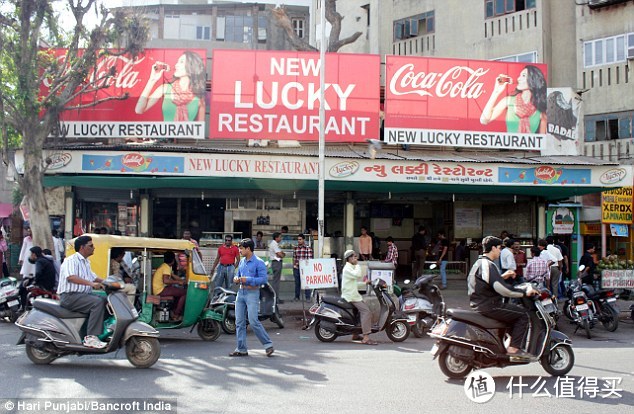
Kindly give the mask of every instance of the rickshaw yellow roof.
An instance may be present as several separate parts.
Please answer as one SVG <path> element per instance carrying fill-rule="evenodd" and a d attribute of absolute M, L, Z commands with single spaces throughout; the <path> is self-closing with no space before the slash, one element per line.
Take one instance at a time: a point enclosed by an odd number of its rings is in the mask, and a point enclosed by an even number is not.
<path fill-rule="evenodd" d="M 86 235 L 91 237 L 97 249 L 101 246 L 129 248 L 143 248 L 167 250 L 191 250 L 196 247 L 191 241 L 182 239 L 176 239 L 154 238 L 143 237 L 121 236 L 111 235 L 93 234 L 87 233 Z M 67 256 L 75 252 L 74 247 L 76 238 L 67 242 Z"/>

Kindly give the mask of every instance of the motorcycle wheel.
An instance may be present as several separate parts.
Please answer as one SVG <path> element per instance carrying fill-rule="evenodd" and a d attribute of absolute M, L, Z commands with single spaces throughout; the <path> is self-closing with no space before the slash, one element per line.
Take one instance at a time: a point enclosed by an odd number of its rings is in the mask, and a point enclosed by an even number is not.
<path fill-rule="evenodd" d="M 602 311 L 603 316 L 601 321 L 606 330 L 610 332 L 614 332 L 618 328 L 619 320 L 618 314 L 616 310 L 609 305 L 605 305 Z"/>
<path fill-rule="evenodd" d="M 409 336 L 410 332 L 410 326 L 407 322 L 399 320 L 391 323 L 387 328 L 386 333 L 389 339 L 395 342 L 402 342 L 406 340 Z"/>
<path fill-rule="evenodd" d="M 198 323 L 197 328 L 197 332 L 201 339 L 205 341 L 215 341 L 219 337 L 221 333 L 221 329 L 217 321 L 209 319 L 204 319 Z"/>
<path fill-rule="evenodd" d="M 315 334 L 318 340 L 322 342 L 332 342 L 337 338 L 337 334 L 331 332 L 327 330 L 322 328 L 320 322 L 317 322 L 316 326 L 315 327 Z"/>
<path fill-rule="evenodd" d="M 26 352 L 27 356 L 31 362 L 37 365 L 48 365 L 58 357 L 56 355 L 44 349 L 37 348 L 27 343 L 26 346 Z"/>
<path fill-rule="evenodd" d="M 19 313 L 16 311 L 11 310 L 9 316 L 9 320 L 11 323 L 15 323 L 17 320 L 19 316 Z"/>
<path fill-rule="evenodd" d="M 592 336 L 590 330 L 590 325 L 588 320 L 587 319 L 582 321 L 582 326 L 584 329 L 586 333 L 587 338 L 590 339 L 591 339 Z"/>
<path fill-rule="evenodd" d="M 461 379 L 467 376 L 472 369 L 471 365 L 450 355 L 447 350 L 439 355 L 439 359 L 438 360 L 441 371 L 448 377 L 454 379 Z"/>
<path fill-rule="evenodd" d="M 235 319 L 230 318 L 226 318 L 225 317 L 221 323 L 221 327 L 222 329 L 226 334 L 233 335 L 236 333 L 236 323 Z"/>
<path fill-rule="evenodd" d="M 161 351 L 159 342 L 157 338 L 147 337 L 131 337 L 126 344 L 126 356 L 130 363 L 137 368 L 149 368 L 157 362 L 160 356 Z"/>
<path fill-rule="evenodd" d="M 426 326 L 423 321 L 423 319 L 419 316 L 421 315 L 417 315 L 416 323 L 412 325 L 411 326 L 411 331 L 414 335 L 417 338 L 421 338 L 425 336 L 426 330 Z"/>
<path fill-rule="evenodd" d="M 277 310 L 272 316 L 271 314 L 271 321 L 275 323 L 281 329 L 283 329 L 285 327 L 284 322 L 280 314 L 279 314 Z"/>
<path fill-rule="evenodd" d="M 565 375 L 573 368 L 575 359 L 574 357 L 574 353 L 571 346 L 567 345 L 560 345 L 552 350 L 543 354 L 540 360 L 540 362 L 545 371 L 554 376 L 560 376 Z"/>
<path fill-rule="evenodd" d="M 564 303 L 563 308 L 563 313 L 566 318 L 572 321 L 574 320 L 574 318 L 571 312 L 570 305 L 570 300 L 566 300 Z"/>

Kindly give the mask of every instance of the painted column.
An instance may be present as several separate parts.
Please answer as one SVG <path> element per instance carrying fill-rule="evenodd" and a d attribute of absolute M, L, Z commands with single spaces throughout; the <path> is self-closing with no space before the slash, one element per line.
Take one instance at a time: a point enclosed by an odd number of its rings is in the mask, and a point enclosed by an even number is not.
<path fill-rule="evenodd" d="M 74 193 L 71 188 L 65 192 L 64 197 L 65 218 L 64 223 L 64 240 L 69 241 L 73 238 L 74 212 Z"/>
<path fill-rule="evenodd" d="M 140 194 L 140 210 L 139 237 L 148 237 L 149 235 L 150 210 L 149 207 L 150 203 L 149 202 L 149 194 Z"/>
<path fill-rule="evenodd" d="M 355 202 L 352 197 L 352 193 L 348 192 L 346 195 L 346 200 L 344 213 L 345 241 L 345 250 L 349 250 L 354 248 L 354 222 Z"/>

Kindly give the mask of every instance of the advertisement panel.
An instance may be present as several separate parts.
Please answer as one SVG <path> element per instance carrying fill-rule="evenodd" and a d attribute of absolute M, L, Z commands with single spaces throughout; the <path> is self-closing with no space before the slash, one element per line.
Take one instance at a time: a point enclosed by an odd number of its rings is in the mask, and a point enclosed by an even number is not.
<path fill-rule="evenodd" d="M 571 88 L 548 88 L 547 107 L 547 137 L 544 142 L 544 147 L 542 150 L 542 155 L 580 155 L 580 150 L 579 132 L 582 115 L 581 109 L 582 101 L 580 95 Z"/>
<path fill-rule="evenodd" d="M 602 192 L 602 223 L 625 224 L 633 224 L 633 213 L 632 209 L 633 201 L 633 187 L 624 187 Z"/>
<path fill-rule="evenodd" d="M 386 60 L 385 116 L 385 141 L 390 144 L 408 144 L 415 145 L 524 150 L 539 150 L 544 149 L 547 129 L 547 65 L 489 61 L 399 56 L 388 56 Z"/>
<path fill-rule="evenodd" d="M 233 50 L 215 50 L 212 72 L 212 86 L 210 116 L 210 138 L 290 140 L 319 140 L 320 80 L 320 59 L 318 53 L 304 52 Z M 325 134 L 327 142 L 362 142 L 368 139 L 377 139 L 379 135 L 380 77 L 380 59 L 379 55 L 337 54 L 326 54 L 325 92 Z"/>
<path fill-rule="evenodd" d="M 186 138 L 205 139 L 206 77 L 206 51 L 195 49 L 147 49 L 135 59 L 125 56 L 104 56 L 98 59 L 95 70 L 89 74 L 76 99 L 69 105 L 72 109 L 65 111 L 61 116 L 61 130 L 55 132 L 65 137 L 97 139 L 95 138 Z M 56 49 L 52 51 L 61 63 L 66 60 L 66 49 Z M 43 96 L 49 93 L 51 82 L 45 78 L 40 90 Z M 117 74 L 104 83 L 104 75 L 112 71 Z M 99 85 L 100 89 L 95 90 L 87 85 Z M 107 100 L 97 105 L 93 104 L 100 100 Z"/>

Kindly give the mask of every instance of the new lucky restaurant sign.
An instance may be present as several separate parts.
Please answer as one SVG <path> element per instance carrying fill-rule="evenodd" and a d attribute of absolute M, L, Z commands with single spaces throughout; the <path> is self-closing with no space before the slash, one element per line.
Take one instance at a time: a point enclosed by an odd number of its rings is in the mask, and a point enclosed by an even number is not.
<path fill-rule="evenodd" d="M 385 114 L 385 141 L 389 144 L 408 144 L 415 145 L 528 150 L 541 150 L 545 145 L 547 129 L 547 66 L 542 64 L 526 64 L 492 61 L 449 59 L 387 55 L 386 61 Z"/>
<path fill-rule="evenodd" d="M 292 140 L 318 141 L 319 137 L 319 108 L 323 103 L 325 110 L 325 139 L 330 142 L 363 142 L 367 139 L 375 139 L 379 137 L 380 75 L 380 57 L 376 55 L 344 54 L 326 54 L 325 70 L 325 102 L 320 102 L 320 79 L 321 63 L 319 54 L 308 52 L 214 50 L 213 56 L 211 106 L 210 111 L 210 138 Z"/>
<path fill-rule="evenodd" d="M 147 49 L 135 59 L 124 55 L 116 56 L 105 55 L 99 58 L 95 67 L 89 74 L 81 88 L 91 85 L 97 85 L 101 88 L 94 92 L 90 86 L 83 94 L 79 89 L 77 98 L 69 105 L 76 108 L 62 113 L 59 134 L 64 137 L 96 139 L 103 138 L 184 138 L 205 139 L 205 113 L 206 51 L 194 49 Z M 67 49 L 54 49 L 49 52 L 63 65 L 67 56 Z M 45 97 L 54 85 L 52 79 L 45 79 L 40 88 L 40 94 Z M 95 106 L 90 105 L 101 99 L 110 99 Z M 112 77 L 104 78 L 111 70 L 116 74 Z M 66 70 L 71 70 L 69 65 Z"/>

